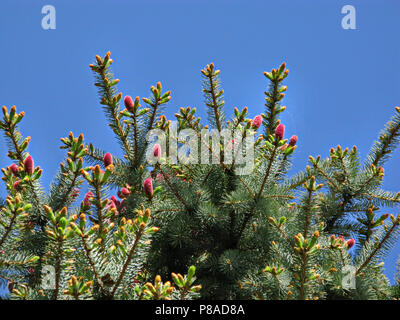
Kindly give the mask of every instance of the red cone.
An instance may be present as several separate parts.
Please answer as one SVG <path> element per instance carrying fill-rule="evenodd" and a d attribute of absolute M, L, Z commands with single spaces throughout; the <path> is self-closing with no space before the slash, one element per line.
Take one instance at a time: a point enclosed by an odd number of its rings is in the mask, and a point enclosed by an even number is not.
<path fill-rule="evenodd" d="M 13 164 L 10 165 L 10 169 L 15 177 L 16 175 L 17 177 L 18 173 L 19 170 L 17 165 L 13 163 Z"/>
<path fill-rule="evenodd" d="M 278 139 L 278 140 L 282 140 L 284 136 L 285 126 L 283 124 L 279 124 L 276 129 L 275 132 L 275 134 Z"/>
<path fill-rule="evenodd" d="M 106 167 L 112 164 L 113 164 L 113 162 L 112 155 L 110 153 L 106 153 L 103 160 L 104 160 L 104 166 Z"/>
<path fill-rule="evenodd" d="M 159 144 L 155 144 L 153 148 L 153 153 L 154 157 L 158 158 L 159 157 L 161 156 L 161 146 Z"/>
<path fill-rule="evenodd" d="M 252 121 L 252 126 L 254 129 L 258 129 L 261 126 L 262 122 L 262 117 L 261 115 L 257 115 Z"/>
<path fill-rule="evenodd" d="M 291 146 L 295 146 L 297 142 L 298 138 L 296 135 L 294 135 L 290 138 L 289 145 Z"/>
<path fill-rule="evenodd" d="M 124 100 L 124 104 L 128 111 L 133 111 L 134 105 L 134 103 L 131 96 L 125 96 Z"/>
<path fill-rule="evenodd" d="M 346 241 L 347 248 L 349 249 L 355 244 L 355 240 L 354 239 L 350 239 Z"/>
<path fill-rule="evenodd" d="M 153 195 L 153 185 L 151 177 L 147 178 L 144 182 L 144 188 L 145 194 L 151 198 Z"/>
<path fill-rule="evenodd" d="M 29 154 L 24 161 L 24 165 L 25 171 L 27 174 L 32 175 L 34 170 L 34 163 L 33 159 Z"/>
<path fill-rule="evenodd" d="M 95 195 L 91 192 L 87 192 L 89 193 L 86 193 L 83 201 L 85 206 L 88 207 L 92 206 L 91 205 L 91 200 L 94 196 Z"/>

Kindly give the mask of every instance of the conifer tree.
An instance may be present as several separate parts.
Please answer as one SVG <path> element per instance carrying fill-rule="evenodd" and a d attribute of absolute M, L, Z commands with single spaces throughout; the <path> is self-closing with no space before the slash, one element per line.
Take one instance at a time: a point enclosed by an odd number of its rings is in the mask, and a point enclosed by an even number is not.
<path fill-rule="evenodd" d="M 217 144 L 217 164 L 157 164 L 156 169 L 167 200 L 162 203 L 165 213 L 160 220 L 161 231 L 154 238 L 148 269 L 162 274 L 194 264 L 198 267 L 202 298 L 221 299 L 253 298 L 268 299 L 318 299 L 331 298 L 372 299 L 390 297 L 390 286 L 382 271 L 379 263 L 398 237 L 400 217 L 390 216 L 389 223 L 380 228 L 387 220 L 387 213 L 377 217 L 376 212 L 380 207 L 399 205 L 399 194 L 380 189 L 384 173 L 382 165 L 398 142 L 400 125 L 399 108 L 382 133 L 362 166 L 356 149 L 331 148 L 329 159 L 311 158 L 306 170 L 292 177 L 286 177 L 297 141 L 297 135 L 285 140 L 284 134 L 285 128 L 278 116 L 286 109 L 281 103 L 288 88 L 282 84 L 289 72 L 284 63 L 279 68 L 263 73 L 269 81 L 269 88 L 266 92 L 265 114 L 262 115 L 264 132 L 256 141 L 255 160 L 256 165 L 252 173 L 245 175 L 237 174 L 238 164 L 225 165 L 224 158 L 226 145 L 202 138 L 201 130 L 206 128 L 195 115 L 195 109 L 183 108 L 176 115 L 179 130 L 190 128 L 195 131 L 201 143 L 212 151 L 212 143 Z M 239 147 L 234 152 L 242 152 L 240 143 L 260 127 L 260 115 L 252 120 L 247 118 L 247 107 L 240 111 L 235 108 L 233 118 L 225 123 L 223 94 L 219 78 L 220 71 L 211 64 L 202 70 L 205 103 L 211 128 L 220 132 L 224 129 L 241 131 L 238 141 Z M 356 289 L 348 290 L 346 278 L 354 279 Z M 352 255 L 347 252 L 356 243 Z"/>
<path fill-rule="evenodd" d="M 123 94 L 116 94 L 115 86 L 119 80 L 113 79 L 109 68 L 112 62 L 109 52 L 105 57 L 96 56 L 96 64 L 90 65 L 96 77 L 96 82 L 107 119 L 123 150 L 123 159 L 119 159 L 84 142 L 83 133 L 76 138 L 71 131 L 69 136 L 61 139 L 63 149 L 67 151 L 66 160 L 60 164 L 60 170 L 50 188 L 49 194 L 45 193 L 39 182 L 42 172 L 40 167 L 35 168 L 32 156 L 26 152 L 31 137 L 23 139 L 16 125 L 23 119 L 24 111 L 18 114 L 14 105 L 9 111 L 3 106 L 3 119 L 0 123 L 0 129 L 4 131 L 10 150 L 8 155 L 14 162 L 6 169 L 2 169 L 7 190 L 9 194 L 3 203 L 0 219 L 0 278 L 8 287 L 11 298 L 30 299 L 192 299 L 202 286 L 195 284 L 195 266 L 189 267 L 187 275 L 173 273 L 168 276 L 170 281 L 163 282 L 159 274 L 151 279 L 143 266 L 153 234 L 158 231 L 158 227 L 154 225 L 143 181 L 147 175 L 144 153 L 147 143 L 145 136 L 153 127 L 161 106 L 170 100 L 169 91 L 161 95 L 161 84 L 151 88 L 154 97 L 144 100 L 150 108 L 141 108 L 138 98 L 133 101 L 129 96 L 124 99 L 126 109 L 120 110 L 119 103 Z M 89 189 L 80 203 L 76 201 L 85 181 Z M 113 189 L 117 194 L 109 197 Z"/>
<path fill-rule="evenodd" d="M 396 107 L 395 114 L 380 134 L 363 163 L 356 148 L 332 147 L 328 158 L 311 157 L 305 170 L 292 176 L 287 175 L 297 146 L 298 136 L 285 137 L 285 127 L 279 116 L 286 108 L 282 104 L 287 88 L 283 83 L 289 72 L 285 64 L 264 74 L 269 86 L 265 93 L 265 112 L 251 119 L 247 108 L 233 110 L 233 116 L 228 121 L 219 72 L 212 63 L 201 70 L 207 120 L 204 124 L 193 107 L 180 108 L 173 123 L 163 115 L 163 108 L 171 98 L 171 91 L 164 91 L 160 82 L 150 88 L 150 97 L 139 99 L 117 92 L 117 83 L 111 71 L 112 60 L 109 52 L 103 57 L 97 56 L 91 67 L 107 121 L 121 148 L 121 158 L 102 150 L 85 141 L 83 134 L 75 136 L 72 132 L 61 141 L 66 157 L 47 193 L 40 183 L 42 169 L 34 164 L 34 155 L 28 154 L 30 137 L 23 138 L 17 126 L 25 114 L 14 107 L 4 108 L 0 128 L 5 134 L 12 163 L 2 170 L 8 196 L 1 202 L 0 221 L 0 282 L 10 290 L 9 298 L 22 299 L 365 299 L 399 299 L 399 283 L 391 287 L 383 272 L 382 260 L 399 237 L 400 216 L 381 214 L 382 208 L 399 206 L 400 194 L 381 189 L 385 173 L 383 165 L 400 141 L 400 109 Z M 242 161 L 249 155 L 250 162 Z M 202 158 L 200 163 L 192 160 Z"/>

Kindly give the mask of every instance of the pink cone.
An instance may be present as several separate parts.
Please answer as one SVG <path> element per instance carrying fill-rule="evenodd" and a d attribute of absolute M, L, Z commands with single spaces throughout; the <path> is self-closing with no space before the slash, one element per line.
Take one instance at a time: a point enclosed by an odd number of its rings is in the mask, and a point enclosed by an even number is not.
<path fill-rule="evenodd" d="M 34 170 L 34 163 L 33 158 L 29 155 L 24 161 L 24 165 L 25 171 L 27 174 L 32 175 Z"/>
<path fill-rule="evenodd" d="M 90 207 L 91 205 L 91 200 L 94 196 L 95 195 L 91 192 L 87 192 L 89 193 L 86 193 L 83 201 L 85 206 Z"/>
<path fill-rule="evenodd" d="M 116 199 L 116 197 L 115 196 L 111 196 L 110 198 L 111 202 L 113 202 L 115 205 L 116 206 L 118 207 L 120 205 L 120 201 Z"/>
<path fill-rule="evenodd" d="M 285 126 L 283 124 L 279 124 L 276 129 L 275 132 L 275 134 L 278 139 L 278 140 L 282 140 L 284 136 Z"/>
<path fill-rule="evenodd" d="M 79 189 L 78 188 L 74 188 L 72 193 L 72 197 L 74 198 L 78 197 L 79 193 Z"/>
<path fill-rule="evenodd" d="M 110 200 L 109 204 L 108 202 L 108 206 L 112 208 L 116 208 L 117 207 L 115 202 L 113 200 Z"/>
<path fill-rule="evenodd" d="M 111 211 L 114 207 L 115 209 L 115 211 L 114 216 L 118 215 L 117 204 L 113 201 L 111 199 L 107 206 Z"/>
<path fill-rule="evenodd" d="M 13 164 L 10 165 L 10 169 L 14 176 L 17 176 L 18 174 L 18 172 L 19 170 L 17 165 L 13 163 Z"/>
<path fill-rule="evenodd" d="M 262 121 L 262 117 L 261 115 L 257 115 L 253 120 L 252 122 L 252 126 L 254 129 L 258 129 L 261 125 L 263 120 Z"/>
<path fill-rule="evenodd" d="M 146 195 L 150 197 L 154 196 L 153 195 L 153 185 L 151 177 L 147 178 L 144 182 L 144 190 Z"/>
<path fill-rule="evenodd" d="M 134 107 L 134 103 L 132 97 L 130 96 L 125 96 L 124 100 L 124 104 L 128 111 L 132 111 Z"/>
<path fill-rule="evenodd" d="M 106 167 L 112 164 L 113 164 L 113 162 L 112 155 L 110 153 L 106 153 L 103 160 L 104 160 L 104 166 Z"/>
<path fill-rule="evenodd" d="M 348 249 L 349 249 L 355 244 L 355 240 L 354 239 L 351 239 L 347 240 L 346 244 Z"/>
<path fill-rule="evenodd" d="M 297 142 L 298 138 L 296 135 L 294 135 L 290 138 L 289 145 L 290 146 L 295 146 Z"/>
<path fill-rule="evenodd" d="M 153 153 L 154 157 L 158 158 L 159 157 L 161 156 L 161 146 L 159 144 L 155 144 L 153 148 Z"/>
<path fill-rule="evenodd" d="M 13 186 L 16 191 L 17 189 L 17 191 L 21 189 L 20 182 L 19 180 L 15 182 Z"/>
<path fill-rule="evenodd" d="M 126 188 L 122 188 L 120 192 L 121 192 L 121 194 L 123 197 L 124 198 L 128 196 L 131 192 Z"/>

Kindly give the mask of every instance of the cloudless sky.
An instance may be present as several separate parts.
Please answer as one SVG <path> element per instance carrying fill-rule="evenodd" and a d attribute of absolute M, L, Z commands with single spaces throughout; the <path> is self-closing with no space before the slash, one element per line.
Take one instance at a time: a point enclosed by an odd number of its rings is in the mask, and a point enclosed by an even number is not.
<path fill-rule="evenodd" d="M 396 0 L 351 0 L 341 1 L 301 0 L 260 1 L 238 0 L 160 0 L 126 1 L 82 0 L 77 1 L 45 0 L 1 0 L 0 8 L 0 104 L 9 107 L 16 105 L 19 111 L 25 110 L 26 115 L 20 127 L 24 136 L 32 136 L 29 151 L 37 164 L 45 170 L 41 179 L 46 190 L 65 155 L 59 140 L 71 131 L 76 135 L 84 133 L 86 141 L 115 155 L 122 155 L 105 120 L 93 82 L 93 76 L 88 66 L 97 54 L 104 56 L 109 49 L 112 53 L 114 74 L 121 80 L 118 89 L 126 95 L 145 97 L 150 95 L 149 87 L 160 80 L 166 90 L 172 90 L 172 98 L 166 110 L 167 118 L 172 119 L 179 107 L 197 107 L 201 115 L 205 115 L 201 89 L 201 68 L 212 61 L 220 70 L 225 96 L 227 114 L 231 115 L 234 107 L 242 108 L 247 105 L 252 117 L 264 111 L 264 93 L 268 83 L 263 74 L 285 61 L 291 73 L 286 81 L 288 89 L 284 102 L 288 109 L 281 115 L 288 136 L 295 134 L 299 137 L 298 148 L 295 153 L 293 173 L 305 168 L 309 155 L 328 157 L 330 148 L 339 144 L 345 147 L 357 146 L 362 156 L 366 155 L 379 132 L 394 113 L 394 107 L 400 104 L 400 46 L 399 41 L 400 19 L 400 2 Z M 385 166 L 384 189 L 400 191 L 399 150 Z M 51 4 L 56 8 L 56 30 L 43 30 L 41 24 L 43 6 Z M 353 5 L 356 10 L 356 30 L 344 30 L 340 24 L 344 15 L 340 12 L 344 5 Z M 400 241 L 386 260 L 385 272 L 392 283 L 400 250 Z M 0 139 L 0 167 L 10 165 L 4 137 Z M 387 211 L 386 212 L 400 213 L 400 209 Z M 2 184 L 0 195 L 6 195 Z"/>

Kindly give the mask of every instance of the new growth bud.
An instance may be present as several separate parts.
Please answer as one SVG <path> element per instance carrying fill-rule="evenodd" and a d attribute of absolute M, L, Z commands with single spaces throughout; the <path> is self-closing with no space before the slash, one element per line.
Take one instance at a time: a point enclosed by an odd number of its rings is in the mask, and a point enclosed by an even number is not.
<path fill-rule="evenodd" d="M 294 135 L 290 138 L 289 143 L 290 146 L 295 146 L 297 142 L 298 138 L 296 135 Z"/>
<path fill-rule="evenodd" d="M 153 153 L 154 157 L 159 158 L 161 155 L 161 146 L 159 144 L 155 144 L 153 148 Z"/>
<path fill-rule="evenodd" d="M 34 163 L 33 159 L 29 154 L 24 161 L 24 168 L 26 173 L 30 175 L 32 175 L 34 170 Z"/>
<path fill-rule="evenodd" d="M 147 178 L 144 182 L 144 191 L 146 195 L 150 198 L 153 196 L 153 187 L 152 178 L 151 177 Z"/>
<path fill-rule="evenodd" d="M 14 164 L 9 165 L 11 166 L 9 167 L 14 176 L 17 176 L 18 174 L 18 172 L 19 170 L 17 165 L 13 163 Z"/>
<path fill-rule="evenodd" d="M 134 109 L 134 104 L 133 100 L 131 96 L 125 96 L 124 100 L 124 104 L 125 106 L 128 111 L 133 111 Z"/>
<path fill-rule="evenodd" d="M 106 153 L 103 160 L 104 160 L 104 166 L 107 167 L 112 164 L 113 164 L 113 159 L 111 154 L 110 153 Z"/>
<path fill-rule="evenodd" d="M 257 115 L 253 120 L 252 122 L 252 126 L 254 129 L 258 129 L 261 126 L 262 122 L 262 117 L 261 115 Z"/>
<path fill-rule="evenodd" d="M 350 239 L 346 241 L 347 248 L 349 249 L 355 244 L 355 240 L 354 239 Z"/>
<path fill-rule="evenodd" d="M 284 136 L 285 126 L 282 124 L 280 124 L 276 127 L 275 134 L 278 140 L 282 140 Z"/>

